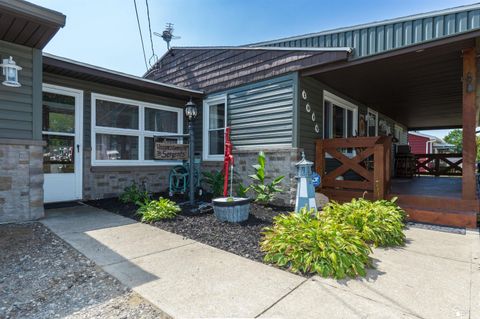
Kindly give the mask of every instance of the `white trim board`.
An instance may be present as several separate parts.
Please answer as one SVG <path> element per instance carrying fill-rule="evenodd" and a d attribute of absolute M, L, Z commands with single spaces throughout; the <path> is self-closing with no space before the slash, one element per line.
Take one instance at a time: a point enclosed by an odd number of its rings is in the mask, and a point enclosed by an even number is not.
<path fill-rule="evenodd" d="M 75 99 L 75 133 L 55 133 L 51 135 L 66 136 L 74 136 L 74 167 L 75 173 L 74 198 L 64 200 L 83 199 L 83 107 L 84 103 L 83 96 L 84 91 L 76 89 L 43 83 L 42 88 L 42 92 L 54 93 L 74 97 Z M 56 200 L 47 200 L 44 202 L 52 202 Z M 42 132 L 42 134 L 49 134 L 49 132 Z M 61 188 L 62 184 L 57 186 Z"/>
<path fill-rule="evenodd" d="M 183 109 L 175 107 L 139 101 L 96 93 L 91 93 L 91 143 L 92 147 L 91 162 L 91 166 L 165 166 L 181 164 L 181 161 L 169 161 L 145 160 L 145 152 L 144 137 L 153 137 L 157 135 L 172 135 L 183 134 Z M 139 111 L 138 124 L 138 129 L 126 129 L 109 127 L 97 126 L 95 121 L 96 107 L 96 101 L 98 99 L 137 106 Z M 96 160 L 96 133 L 116 135 L 138 136 L 138 160 Z M 149 108 L 168 111 L 177 113 L 177 132 L 173 133 L 169 132 L 162 132 L 148 131 L 144 129 L 144 120 L 145 108 Z M 179 139 L 180 144 L 184 139 Z"/>
<path fill-rule="evenodd" d="M 210 155 L 209 152 L 209 107 L 212 105 L 220 104 L 224 103 L 225 107 L 225 116 L 224 131 L 227 126 L 228 120 L 228 115 L 227 94 L 223 95 L 219 95 L 213 96 L 208 98 L 203 101 L 202 130 L 203 145 L 202 146 L 202 157 L 203 161 L 224 161 L 224 154 L 218 155 Z"/>

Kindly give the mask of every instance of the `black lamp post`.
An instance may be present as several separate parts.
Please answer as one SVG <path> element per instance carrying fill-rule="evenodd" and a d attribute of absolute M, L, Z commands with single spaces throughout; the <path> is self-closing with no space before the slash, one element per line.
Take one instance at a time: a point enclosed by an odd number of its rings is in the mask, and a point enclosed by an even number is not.
<path fill-rule="evenodd" d="M 197 116 L 198 112 L 197 107 L 193 102 L 191 98 L 190 100 L 185 106 L 185 114 L 187 118 L 188 122 L 189 140 L 189 176 L 190 174 L 189 181 L 189 204 L 193 207 L 195 200 L 194 169 L 194 135 L 193 122 Z"/>

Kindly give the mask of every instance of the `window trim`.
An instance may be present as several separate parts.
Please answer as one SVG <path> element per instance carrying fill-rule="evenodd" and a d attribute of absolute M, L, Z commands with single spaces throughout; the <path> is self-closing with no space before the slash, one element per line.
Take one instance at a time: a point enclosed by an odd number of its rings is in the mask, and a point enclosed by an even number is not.
<path fill-rule="evenodd" d="M 223 130 L 225 133 L 225 128 L 227 127 L 228 119 L 228 114 L 227 109 L 228 111 L 227 100 L 227 95 L 219 95 L 221 96 L 216 96 L 208 98 L 203 101 L 203 127 L 202 131 L 203 142 L 202 153 L 202 157 L 204 161 L 224 161 L 224 154 L 218 155 L 209 155 L 209 147 L 210 143 L 209 138 L 209 124 L 210 110 L 210 106 L 223 103 L 225 106 L 225 121 Z"/>
<path fill-rule="evenodd" d="M 401 134 L 403 134 L 405 131 L 404 127 L 403 127 L 400 125 L 396 123 L 394 123 L 394 131 L 393 135 L 394 137 L 398 139 L 398 144 L 401 144 L 401 136 L 400 136 L 397 138 L 397 136 L 395 136 L 398 128 L 399 129 L 401 130 Z"/>
<path fill-rule="evenodd" d="M 323 93 L 323 111 L 322 115 L 323 119 L 323 126 L 325 129 L 325 121 L 329 120 L 329 136 L 333 136 L 333 118 L 325 119 L 325 101 L 333 102 L 336 105 L 346 110 L 349 110 L 353 112 L 352 136 L 356 136 L 356 132 L 358 132 L 358 106 L 332 93 L 328 91 L 324 90 Z M 323 130 L 323 137 L 325 140 L 325 130 Z M 348 127 L 347 123 L 344 127 Z M 347 116 L 345 120 L 347 122 Z M 329 113 L 332 114 L 332 112 Z"/>
<path fill-rule="evenodd" d="M 91 93 L 91 126 L 90 130 L 91 134 L 91 166 L 159 166 L 176 165 L 181 164 L 181 161 L 146 160 L 145 159 L 145 137 L 153 137 L 160 134 L 165 135 L 172 135 L 183 134 L 183 109 L 159 104 L 154 104 L 140 101 L 112 96 L 96 93 Z M 118 103 L 122 103 L 137 106 L 139 111 L 138 122 L 139 129 L 127 129 L 99 126 L 96 125 L 96 100 L 104 100 Z M 139 155 L 138 160 L 96 160 L 96 133 L 102 134 L 136 136 L 138 137 L 138 149 Z M 145 131 L 145 108 L 149 108 L 174 112 L 178 113 L 177 120 L 177 133 Z M 180 143 L 183 141 L 180 139 Z"/>
<path fill-rule="evenodd" d="M 372 114 L 374 114 L 376 116 L 375 127 L 375 136 L 378 136 L 379 126 L 379 113 L 376 111 L 370 108 L 367 108 L 367 115 Z M 369 129 L 368 120 L 367 123 L 367 130 L 366 128 L 367 133 L 366 135 L 370 137 L 369 133 Z"/>

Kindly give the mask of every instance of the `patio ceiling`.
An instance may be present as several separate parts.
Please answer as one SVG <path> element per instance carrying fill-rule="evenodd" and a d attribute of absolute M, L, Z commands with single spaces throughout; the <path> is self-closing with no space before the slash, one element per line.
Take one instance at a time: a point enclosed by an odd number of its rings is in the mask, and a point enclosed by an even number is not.
<path fill-rule="evenodd" d="M 24 1 L 0 0 L 0 40 L 6 41 L 39 49 L 43 49 L 58 31 L 62 27 L 64 26 L 66 17 L 62 14 L 58 12 L 44 8 L 34 4 Z"/>
<path fill-rule="evenodd" d="M 462 126 L 462 49 L 475 47 L 475 38 L 480 35 L 479 30 L 452 37 L 419 45 L 411 46 L 407 48 L 352 61 L 303 71 L 301 76 L 311 76 L 358 101 L 381 112 L 411 129 L 453 128 Z"/>

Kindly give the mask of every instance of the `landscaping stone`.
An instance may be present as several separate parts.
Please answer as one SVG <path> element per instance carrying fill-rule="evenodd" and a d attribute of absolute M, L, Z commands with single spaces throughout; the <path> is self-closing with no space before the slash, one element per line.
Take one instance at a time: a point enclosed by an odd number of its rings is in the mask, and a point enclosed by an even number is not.
<path fill-rule="evenodd" d="M 82 255 L 39 223 L 25 223 L 0 225 L 0 308 L 0 318 L 158 318 L 164 315 L 159 310 L 102 270 L 93 262 Z"/>

